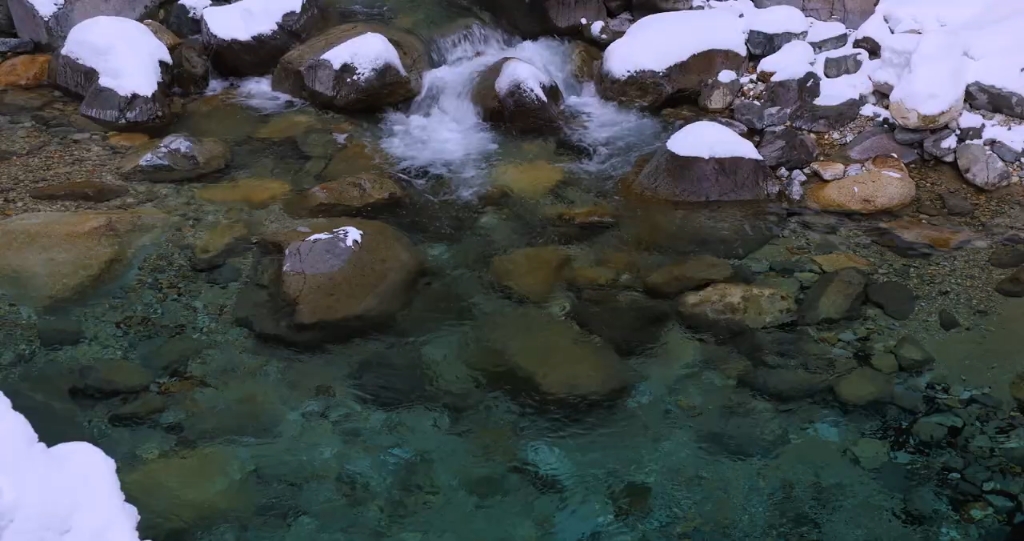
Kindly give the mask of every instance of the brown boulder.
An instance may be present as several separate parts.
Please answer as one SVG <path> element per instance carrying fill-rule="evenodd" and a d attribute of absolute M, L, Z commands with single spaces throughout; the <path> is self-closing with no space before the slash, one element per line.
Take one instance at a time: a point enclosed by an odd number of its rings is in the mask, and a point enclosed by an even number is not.
<path fill-rule="evenodd" d="M 398 203 L 404 196 L 404 191 L 396 182 L 385 176 L 369 173 L 360 175 L 356 175 L 321 184 L 305 192 L 296 198 L 294 205 L 296 211 L 304 216 L 319 217 L 354 215 L 368 212 Z"/>
<path fill-rule="evenodd" d="M 561 280 L 570 261 L 569 254 L 558 246 L 546 246 L 519 249 L 508 254 L 496 257 L 492 261 L 490 270 L 492 278 L 499 284 L 509 289 L 516 294 L 536 303 L 545 302 Z"/>
<path fill-rule="evenodd" d="M 898 159 L 890 156 L 880 156 L 868 161 L 864 172 L 830 182 L 812 185 L 806 192 L 806 200 L 809 207 L 816 210 L 836 212 L 864 214 L 896 210 L 910 204 L 916 195 L 916 185 L 906 168 Z"/>
<path fill-rule="evenodd" d="M 77 201 L 84 201 L 98 203 L 109 201 L 127 194 L 129 190 L 127 186 L 99 181 L 88 180 L 86 181 L 74 181 L 34 188 L 29 192 L 29 196 L 35 199 L 46 200 Z"/>
<path fill-rule="evenodd" d="M 674 296 L 684 292 L 710 284 L 728 279 L 734 273 L 729 261 L 706 255 L 698 255 L 672 265 L 659 269 L 645 279 L 644 284 L 646 290 L 656 295 L 663 296 Z"/>
<path fill-rule="evenodd" d="M 795 300 L 788 294 L 780 290 L 766 287 L 735 283 L 717 283 L 699 291 L 692 291 L 684 294 L 679 301 L 679 310 L 685 320 L 699 325 L 718 326 L 729 328 L 744 327 L 756 329 L 775 326 L 791 320 L 796 308 Z"/>
<path fill-rule="evenodd" d="M 239 20 L 249 7 L 247 0 L 241 0 L 232 4 L 210 7 L 204 10 L 202 21 L 202 40 L 205 47 L 210 53 L 211 66 L 220 74 L 232 77 L 262 76 L 272 73 L 279 60 L 293 48 L 320 29 L 325 18 L 319 0 L 303 0 L 299 10 L 285 13 L 270 32 L 247 37 L 245 25 Z"/>
<path fill-rule="evenodd" d="M 281 60 L 274 71 L 272 85 L 274 90 L 308 100 L 322 107 L 340 111 L 377 111 L 415 98 L 422 86 L 422 73 L 428 69 L 428 56 L 423 42 L 414 35 L 394 28 L 372 23 L 353 23 L 332 28 L 290 51 Z M 322 56 L 352 39 L 371 42 L 385 38 L 397 52 L 401 69 L 383 61 L 369 73 L 363 73 L 359 68 L 348 63 L 333 64 Z"/>
<path fill-rule="evenodd" d="M 673 96 L 687 94 L 697 97 L 700 93 L 702 87 L 707 80 L 716 78 L 721 71 L 726 70 L 744 74 L 747 62 L 746 56 L 731 50 L 715 50 L 701 51 L 682 62 L 674 65 L 663 71 L 643 71 L 635 72 L 623 78 L 612 77 L 603 71 L 599 72 L 597 90 L 603 98 L 630 106 L 648 109 L 655 109 L 660 107 Z"/>
<path fill-rule="evenodd" d="M 560 109 L 563 98 L 561 91 L 553 79 L 528 62 L 515 58 L 503 58 L 479 74 L 473 90 L 472 101 L 480 111 L 485 122 L 501 126 L 516 134 L 552 134 L 560 131 Z"/>
<path fill-rule="evenodd" d="M 0 63 L 0 88 L 9 88 L 13 87 L 26 88 L 34 88 L 46 84 L 51 57 L 47 54 L 16 56 Z"/>
<path fill-rule="evenodd" d="M 705 158 L 680 156 L 663 147 L 655 155 L 635 180 L 628 181 L 622 186 L 628 193 L 642 197 L 675 202 L 732 201 L 767 199 L 771 173 L 762 160 L 735 157 L 727 158 Z"/>
<path fill-rule="evenodd" d="M 204 186 L 196 191 L 197 198 L 208 202 L 227 205 L 237 204 L 256 209 L 266 208 L 284 198 L 291 191 L 291 186 L 285 181 L 267 178 L 249 178 L 226 183 Z"/>

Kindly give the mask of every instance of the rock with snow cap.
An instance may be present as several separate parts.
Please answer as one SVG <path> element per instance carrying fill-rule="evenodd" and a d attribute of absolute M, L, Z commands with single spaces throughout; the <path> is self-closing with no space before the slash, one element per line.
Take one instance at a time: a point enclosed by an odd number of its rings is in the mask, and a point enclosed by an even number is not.
<path fill-rule="evenodd" d="M 199 139 L 181 134 L 171 134 L 160 140 L 150 142 L 135 149 L 123 158 L 120 166 L 122 176 L 129 180 L 157 182 L 168 182 L 192 180 L 217 171 L 224 168 L 230 159 L 230 152 L 227 145 L 214 139 Z"/>
<path fill-rule="evenodd" d="M 274 72 L 272 85 L 274 89 L 309 101 L 322 107 L 340 111 L 378 111 L 414 98 L 421 87 L 422 73 L 429 67 L 426 46 L 414 35 L 377 24 L 357 23 L 335 27 L 298 46 L 283 57 Z"/>
<path fill-rule="evenodd" d="M 291 49 L 316 32 L 324 21 L 318 0 L 241 0 L 232 4 L 205 8 L 202 13 L 202 40 L 211 56 L 211 64 L 217 72 L 227 76 L 241 77 L 265 75 L 272 72 L 280 59 Z"/>
<path fill-rule="evenodd" d="M 768 184 L 772 174 L 753 144 L 726 127 L 714 122 L 700 121 L 686 126 L 674 134 L 663 148 L 659 149 L 637 177 L 621 187 L 629 194 L 642 197 L 675 202 L 755 200 L 768 198 Z"/>
<path fill-rule="evenodd" d="M 707 81 L 702 85 L 698 99 L 698 104 L 703 110 L 711 112 L 721 112 L 729 109 L 737 95 L 742 85 L 735 73 L 725 70 L 716 77 Z"/>
<path fill-rule="evenodd" d="M 984 110 L 1024 119 L 1024 89 L 1019 89 L 1015 91 L 979 82 L 973 82 L 966 87 L 966 98 L 971 107 L 975 109 Z"/>
<path fill-rule="evenodd" d="M 561 120 L 560 109 L 562 102 L 562 93 L 553 79 L 535 66 L 523 60 L 508 57 L 493 64 L 479 75 L 473 90 L 473 102 L 481 112 L 484 121 L 501 126 L 516 134 L 553 134 L 560 130 Z"/>
<path fill-rule="evenodd" d="M 61 47 L 74 27 L 85 20 L 98 16 L 122 17 L 138 21 L 148 18 L 154 13 L 160 4 L 160 0 L 6 0 L 19 37 L 32 40 L 40 46 L 47 49 L 57 49 Z"/>
<path fill-rule="evenodd" d="M 704 10 L 660 13 L 639 19 L 621 38 L 610 45 L 605 52 L 598 80 L 598 92 L 607 99 L 635 107 L 657 108 L 673 97 L 682 94 L 698 95 L 704 82 L 715 77 L 724 70 L 742 74 L 746 66 L 746 29 L 741 18 L 730 10 Z"/>
<path fill-rule="evenodd" d="M 784 5 L 799 8 L 803 13 L 820 21 L 837 20 L 850 28 L 857 28 L 873 14 L 878 0 L 753 0 L 753 4 L 759 8 Z"/>
<path fill-rule="evenodd" d="M 63 48 L 53 56 L 51 70 L 52 83 L 61 91 L 84 100 L 79 110 L 83 116 L 105 127 L 122 131 L 158 128 L 173 121 L 164 92 L 170 75 L 171 56 L 166 47 L 145 25 L 127 18 L 100 16 L 82 22 L 69 33 Z"/>
<path fill-rule="evenodd" d="M 924 130 L 941 128 L 958 118 L 962 112 L 967 84 L 966 75 L 968 70 L 967 59 L 964 55 L 962 43 L 939 33 L 926 33 L 919 38 L 906 67 L 898 77 L 890 94 L 889 110 L 896 123 L 905 128 Z M 878 69 L 872 78 L 877 79 Z M 883 46 L 883 57 L 887 50 Z"/>
<path fill-rule="evenodd" d="M 808 72 L 797 79 L 772 80 L 766 86 L 764 92 L 764 101 L 770 106 L 792 109 L 802 104 L 812 104 L 820 96 L 821 79 L 816 73 Z"/>
<path fill-rule="evenodd" d="M 849 33 L 846 27 L 843 23 L 836 21 L 825 21 L 811 20 L 808 33 L 805 39 L 807 43 L 811 45 L 816 54 L 843 48 L 849 41 Z"/>
<path fill-rule="evenodd" d="M 963 177 L 971 184 L 984 190 L 994 190 L 1009 185 L 1013 176 L 1006 164 L 997 156 L 982 145 L 975 143 L 965 143 L 956 148 L 956 160 Z"/>
<path fill-rule="evenodd" d="M 748 11 L 745 18 L 749 32 L 746 43 L 751 54 L 757 56 L 767 56 L 775 53 L 788 43 L 806 38 L 810 26 L 806 17 L 797 9 L 791 6 L 781 5 Z"/>
<path fill-rule="evenodd" d="M 835 105 L 804 104 L 794 109 L 790 116 L 790 120 L 794 127 L 805 130 L 820 133 L 835 131 L 849 124 L 858 118 L 862 103 L 857 99 L 851 99 Z"/>
<path fill-rule="evenodd" d="M 958 143 L 957 137 L 953 131 L 945 128 L 930 135 L 922 141 L 922 149 L 926 156 L 929 156 L 947 163 L 951 163 L 956 160 L 955 154 Z"/>
<path fill-rule="evenodd" d="M 177 35 L 185 38 L 200 35 L 202 30 L 202 12 L 207 7 L 218 5 L 223 5 L 227 2 L 208 0 L 178 0 L 169 7 L 166 17 L 163 22 L 166 27 Z"/>

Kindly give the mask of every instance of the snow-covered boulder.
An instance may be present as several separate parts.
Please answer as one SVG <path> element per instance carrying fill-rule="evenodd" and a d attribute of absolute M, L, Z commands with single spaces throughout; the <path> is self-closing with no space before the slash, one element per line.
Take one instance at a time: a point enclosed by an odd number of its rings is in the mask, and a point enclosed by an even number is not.
<path fill-rule="evenodd" d="M 54 85 L 64 92 L 82 99 L 80 114 L 101 125 L 120 131 L 158 127 L 169 123 L 172 119 L 164 92 L 170 74 L 171 56 L 165 45 L 143 24 L 127 18 L 100 16 L 79 23 L 68 35 L 65 44 L 53 58 L 51 71 Z"/>
<path fill-rule="evenodd" d="M 138 21 L 152 17 L 159 5 L 161 0 L 6 0 L 19 36 L 33 41 L 46 49 L 57 49 L 62 45 L 74 27 L 85 20 L 98 16 L 109 16 L 122 17 Z"/>
<path fill-rule="evenodd" d="M 28 420 L 14 409 L 10 400 L 0 391 L 0 485 L 4 490 L 0 504 L 0 539 L 5 541 L 40 540 L 74 540 L 139 541 L 137 526 L 140 517 L 136 508 L 126 502 L 117 474 L 117 464 L 98 448 L 86 442 L 67 442 L 48 447 L 39 437 Z"/>
<path fill-rule="evenodd" d="M 709 10 L 668 12 L 649 16 L 639 20 L 622 37 L 607 48 L 603 60 L 598 83 L 599 93 L 607 99 L 638 107 L 655 108 L 677 94 L 697 94 L 704 82 L 715 77 L 725 69 L 741 74 L 746 68 L 746 27 L 739 15 L 732 10 Z"/>
<path fill-rule="evenodd" d="M 952 37 L 941 34 L 927 34 L 922 36 L 910 59 L 908 69 L 894 86 L 890 98 L 890 113 L 900 126 L 911 129 L 937 129 L 958 118 L 962 112 L 967 80 L 968 67 L 962 43 Z"/>
<path fill-rule="evenodd" d="M 642 197 L 677 202 L 757 200 L 769 197 L 768 185 L 772 174 L 752 143 L 721 124 L 707 121 L 700 121 L 685 126 L 674 134 L 663 148 L 659 149 L 637 177 L 621 187 L 629 194 Z"/>
<path fill-rule="evenodd" d="M 1008 185 L 1013 177 L 1009 169 L 999 157 L 984 146 L 976 143 L 967 143 L 959 146 L 956 150 L 956 160 L 963 177 L 971 184 L 984 190 L 994 190 Z"/>
<path fill-rule="evenodd" d="M 824 21 L 811 20 L 807 35 L 804 40 L 813 47 L 814 53 L 820 53 L 833 50 L 840 49 L 847 45 L 850 33 L 844 24 L 837 21 Z"/>
<path fill-rule="evenodd" d="M 280 59 L 290 50 L 316 31 L 324 18 L 319 7 L 319 0 L 241 0 L 233 4 L 207 7 L 202 12 L 202 39 L 211 56 L 211 62 L 214 69 L 223 75 L 239 77 L 265 75 L 272 72 Z"/>
<path fill-rule="evenodd" d="M 219 1 L 215 3 L 211 0 L 179 0 L 171 5 L 167 11 L 167 16 L 164 22 L 165 26 L 177 35 L 184 37 L 198 36 L 202 30 L 202 14 L 204 9 L 213 5 L 223 5 L 224 2 Z"/>
<path fill-rule="evenodd" d="M 356 23 L 335 27 L 294 49 L 282 58 L 274 72 L 272 84 L 273 90 L 311 101 L 319 106 L 340 111 L 378 111 L 411 99 L 417 95 L 421 86 L 422 74 L 427 68 L 427 54 L 424 44 L 414 35 L 381 25 Z"/>
<path fill-rule="evenodd" d="M 792 6 L 780 5 L 766 8 L 748 11 L 745 18 L 748 30 L 747 45 L 751 55 L 758 56 L 767 56 L 775 53 L 788 43 L 806 38 L 810 25 L 807 19 L 801 11 Z"/>
<path fill-rule="evenodd" d="M 916 184 L 903 164 L 898 158 L 890 156 L 879 156 L 873 158 L 864 165 L 863 172 L 830 182 L 816 184 L 809 187 L 806 192 L 806 203 L 812 209 L 834 212 L 865 214 L 896 210 L 910 204 L 916 195 Z"/>
<path fill-rule="evenodd" d="M 504 58 L 493 64 L 479 75 L 473 90 L 473 102 L 480 111 L 485 122 L 501 126 L 516 134 L 553 134 L 559 131 L 561 123 L 560 109 L 563 97 L 560 89 L 551 77 L 532 64 L 516 58 Z"/>
<path fill-rule="evenodd" d="M 800 8 L 803 13 L 820 21 L 827 21 L 835 19 L 851 28 L 857 28 L 873 14 L 878 0 L 753 0 L 753 4 L 759 8 L 784 5 Z"/>
<path fill-rule="evenodd" d="M 764 82 L 799 79 L 812 70 L 812 66 L 816 58 L 815 53 L 811 45 L 802 41 L 794 41 L 786 44 L 772 54 L 762 59 L 757 65 L 758 79 Z"/>
<path fill-rule="evenodd" d="M 523 37 L 534 38 L 549 35 L 576 35 L 580 33 L 582 23 L 587 26 L 592 22 L 608 18 L 603 0 L 519 0 L 512 2 L 505 0 L 473 0 L 473 2 L 494 15 L 502 24 Z"/>
<path fill-rule="evenodd" d="M 138 147 L 123 158 L 120 167 L 122 176 L 127 180 L 158 182 L 168 182 L 192 180 L 223 169 L 230 160 L 230 151 L 227 145 L 215 139 L 199 139 L 180 134 L 172 134 L 161 139 Z"/>

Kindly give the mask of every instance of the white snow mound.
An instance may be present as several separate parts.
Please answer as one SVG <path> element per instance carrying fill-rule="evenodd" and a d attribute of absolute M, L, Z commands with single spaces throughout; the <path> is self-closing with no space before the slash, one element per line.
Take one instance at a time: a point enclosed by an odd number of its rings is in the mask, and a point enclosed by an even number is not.
<path fill-rule="evenodd" d="M 285 15 L 290 12 L 299 12 L 302 8 L 305 0 L 243 0 L 229 5 L 208 7 L 203 12 L 203 17 L 206 27 L 212 35 L 225 40 L 248 41 L 257 36 L 269 34 L 275 31 Z"/>
<path fill-rule="evenodd" d="M 125 501 L 116 472 L 115 462 L 92 444 L 81 442 L 64 443 L 50 447 L 41 442 L 30 423 L 12 407 L 10 400 L 0 391 L 0 541 L 139 541 L 137 526 L 139 519 L 138 511 Z"/>
<path fill-rule="evenodd" d="M 171 64 L 171 56 L 165 45 L 143 24 L 127 18 L 107 16 L 98 16 L 81 22 L 72 28 L 61 50 L 62 54 L 96 70 L 99 76 L 98 83 L 124 96 L 138 95 L 148 97 L 156 92 L 162 77 L 160 63 Z"/>
<path fill-rule="evenodd" d="M 745 158 L 759 160 L 763 159 L 753 144 L 730 129 L 718 123 L 707 121 L 698 121 L 684 127 L 671 136 L 666 145 L 668 150 L 681 157 L 716 158 Z"/>
<path fill-rule="evenodd" d="M 815 60 L 815 54 L 812 46 L 803 41 L 793 41 L 786 44 L 778 51 L 761 60 L 757 68 L 760 73 L 773 73 L 771 80 L 776 81 L 799 79 L 812 69 L 812 64 Z"/>
<path fill-rule="evenodd" d="M 534 96 L 538 100 L 544 102 L 548 101 L 543 88 L 554 84 L 553 79 L 533 65 L 529 63 L 512 57 L 504 63 L 500 72 L 495 81 L 495 91 L 500 95 L 504 95 L 515 87 L 521 88 Z"/>
<path fill-rule="evenodd" d="M 770 34 L 792 33 L 796 34 L 807 32 L 810 26 L 808 19 L 800 10 L 792 6 L 784 5 L 780 5 L 746 11 L 747 29 Z"/>
<path fill-rule="evenodd" d="M 320 58 L 331 63 L 335 70 L 346 64 L 351 65 L 356 69 L 356 79 L 364 79 L 387 65 L 391 65 L 405 76 L 406 72 L 402 65 L 398 52 L 390 41 L 384 36 L 378 33 L 368 32 L 344 42 L 324 53 Z"/>
<path fill-rule="evenodd" d="M 48 19 L 60 9 L 65 4 L 64 0 L 28 0 L 29 2 L 39 15 L 44 19 Z"/>

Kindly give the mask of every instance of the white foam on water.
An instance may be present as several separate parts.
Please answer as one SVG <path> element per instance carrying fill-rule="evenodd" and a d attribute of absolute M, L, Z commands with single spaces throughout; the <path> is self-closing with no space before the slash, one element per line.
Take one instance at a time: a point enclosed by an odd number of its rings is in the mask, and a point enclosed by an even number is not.
<path fill-rule="evenodd" d="M 623 149 L 632 148 L 642 141 L 659 139 L 662 135 L 656 121 L 600 100 L 590 85 L 582 85 L 572 77 L 570 44 L 548 38 L 517 43 L 498 31 L 474 25 L 457 36 L 435 45 L 434 56 L 446 64 L 424 73 L 422 90 L 407 112 L 391 112 L 384 118 L 382 148 L 396 159 L 399 167 L 411 172 L 414 177 L 443 176 L 451 181 L 457 196 L 470 197 L 485 188 L 489 179 L 488 168 L 493 162 L 502 136 L 481 120 L 472 100 L 473 88 L 479 73 L 502 58 L 513 57 L 529 63 L 556 82 L 564 95 L 567 116 L 576 117 L 569 129 L 569 138 L 593 151 L 595 157 L 580 166 L 598 171 L 607 166 L 600 160 L 615 158 L 624 162 Z"/>

